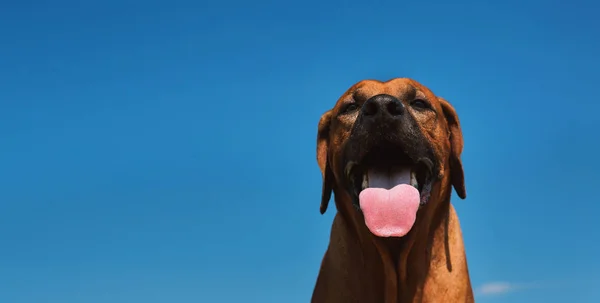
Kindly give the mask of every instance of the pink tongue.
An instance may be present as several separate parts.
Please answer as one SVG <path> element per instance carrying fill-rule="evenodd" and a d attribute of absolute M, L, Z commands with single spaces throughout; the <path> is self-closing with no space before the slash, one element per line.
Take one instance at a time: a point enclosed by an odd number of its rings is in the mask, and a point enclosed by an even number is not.
<path fill-rule="evenodd" d="M 413 186 L 406 184 L 399 184 L 388 190 L 384 188 L 367 188 L 360 192 L 359 197 L 360 207 L 364 215 L 366 225 L 373 234 L 380 237 L 401 237 L 407 234 L 412 227 L 415 221 L 420 202 L 420 195 L 418 190 Z"/>

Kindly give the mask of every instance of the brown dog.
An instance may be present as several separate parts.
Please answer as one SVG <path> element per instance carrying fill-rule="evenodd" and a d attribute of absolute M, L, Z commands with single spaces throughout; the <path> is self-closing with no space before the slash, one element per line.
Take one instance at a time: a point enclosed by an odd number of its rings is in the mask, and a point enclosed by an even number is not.
<path fill-rule="evenodd" d="M 450 200 L 452 185 L 461 199 L 466 197 L 462 164 L 460 157 L 464 145 L 458 117 L 453 107 L 445 100 L 436 96 L 426 87 L 411 79 L 394 79 L 387 82 L 368 80 L 357 83 L 344 93 L 332 109 L 323 114 L 318 125 L 317 158 L 323 177 L 323 189 L 320 211 L 325 213 L 333 190 L 337 210 L 332 227 L 329 246 L 324 256 L 312 298 L 312 303 L 369 303 L 426 302 L 443 303 L 474 302 L 459 221 Z"/>

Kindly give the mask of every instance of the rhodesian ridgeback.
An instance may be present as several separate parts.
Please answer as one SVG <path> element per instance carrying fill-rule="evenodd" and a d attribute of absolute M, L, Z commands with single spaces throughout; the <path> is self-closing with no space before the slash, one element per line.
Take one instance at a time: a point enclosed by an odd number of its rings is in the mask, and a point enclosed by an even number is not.
<path fill-rule="evenodd" d="M 322 215 L 326 210 L 333 191 L 337 211 L 332 226 L 329 245 L 323 259 L 312 297 L 312 303 L 416 303 L 461 303 L 474 301 L 459 220 L 450 200 L 453 187 L 459 197 L 465 200 L 466 192 L 461 157 L 463 138 L 457 113 L 450 103 L 434 94 L 431 90 L 412 79 L 399 78 L 384 82 L 369 80 L 360 81 L 345 92 L 332 109 L 323 114 L 318 124 L 317 159 L 323 178 L 321 209 Z"/>

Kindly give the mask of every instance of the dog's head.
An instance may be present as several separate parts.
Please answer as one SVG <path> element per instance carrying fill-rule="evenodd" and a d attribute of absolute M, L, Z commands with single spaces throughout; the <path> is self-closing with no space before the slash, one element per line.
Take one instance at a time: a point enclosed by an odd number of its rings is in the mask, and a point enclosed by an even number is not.
<path fill-rule="evenodd" d="M 443 194 L 449 195 L 452 185 L 461 199 L 466 197 L 463 168 L 460 157 L 463 146 L 463 141 L 458 117 L 453 107 L 445 100 L 434 95 L 429 89 L 412 79 L 400 78 L 384 82 L 366 79 L 354 85 L 343 94 L 332 109 L 323 114 L 319 122 L 317 144 L 317 160 L 323 176 L 323 192 L 320 213 L 326 212 L 332 191 L 347 196 L 358 212 L 364 216 L 365 223 L 374 235 L 382 237 L 401 237 L 410 231 L 420 209 L 432 207 L 433 200 Z"/>

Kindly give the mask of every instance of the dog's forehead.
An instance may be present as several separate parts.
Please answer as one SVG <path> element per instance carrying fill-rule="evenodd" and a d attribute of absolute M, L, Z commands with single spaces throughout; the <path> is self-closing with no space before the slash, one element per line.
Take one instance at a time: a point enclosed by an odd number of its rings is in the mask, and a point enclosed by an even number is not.
<path fill-rule="evenodd" d="M 422 95 L 422 97 L 432 97 L 433 93 L 426 87 L 413 79 L 407 78 L 395 78 L 387 81 L 371 80 L 370 79 L 359 81 L 351 87 L 341 96 L 336 104 L 336 107 L 340 106 L 348 100 L 353 98 L 365 100 L 373 96 L 380 94 L 387 94 L 399 97 L 409 94 Z"/>

